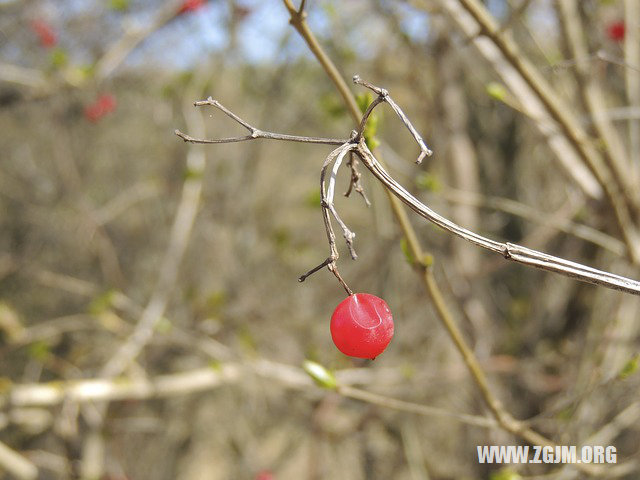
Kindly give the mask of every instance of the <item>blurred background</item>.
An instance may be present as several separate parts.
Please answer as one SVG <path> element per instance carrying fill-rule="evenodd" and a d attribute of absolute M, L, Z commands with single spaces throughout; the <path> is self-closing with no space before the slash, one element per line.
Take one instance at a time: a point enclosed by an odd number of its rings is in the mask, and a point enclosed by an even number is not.
<path fill-rule="evenodd" d="M 192 105 L 210 96 L 262 131 L 347 139 L 353 125 L 341 96 L 290 21 L 289 11 L 281 1 L 0 0 L 0 478 L 165 479 L 448 479 L 585 478 L 589 473 L 561 465 L 479 465 L 475 445 L 517 445 L 523 440 L 497 428 L 457 349 L 440 323 L 381 185 L 362 167 L 362 184 L 372 204 L 368 209 L 359 196 L 337 197 L 336 208 L 356 235 L 357 262 L 340 243 L 339 271 L 353 290 L 384 297 L 395 316 L 395 337 L 385 353 L 373 362 L 345 357 L 332 345 L 328 321 L 345 292 L 326 269 L 299 283 L 296 278 L 326 258 L 328 249 L 320 206 L 319 171 L 332 147 L 260 140 L 203 146 L 187 144 L 174 134 L 175 128 L 200 139 L 245 135 L 247 131 L 217 109 Z M 389 106 L 378 106 L 378 151 L 394 177 L 429 207 L 473 231 L 633 278 L 639 278 L 636 236 L 640 158 L 640 2 L 516 0 L 462 1 L 319 0 L 306 2 L 308 26 L 346 80 L 355 75 L 388 89 L 435 153 L 421 165 L 413 164 L 419 148 Z M 433 256 L 433 271 L 451 313 L 506 410 L 560 445 L 616 445 L 619 461 L 593 478 L 638 478 L 638 301 L 635 297 L 505 261 L 409 215 L 423 248 Z M 356 399 L 316 385 L 301 367 L 306 358 L 332 371 L 340 384 L 382 396 Z M 575 143 L 543 98 L 562 101 L 562 109 L 584 135 Z M 497 28 L 488 37 L 469 13 L 466 3 L 478 4 Z M 526 61 L 544 82 L 541 94 L 514 65 Z M 346 167 L 338 179 L 338 194 L 347 190 L 350 175 Z M 501 37 L 518 46 L 516 58 L 506 56 Z M 599 170 L 588 165 L 585 156 L 605 165 Z M 458 416 L 472 414 L 481 426 Z M 614 210 L 611 198 L 623 198 Z"/>

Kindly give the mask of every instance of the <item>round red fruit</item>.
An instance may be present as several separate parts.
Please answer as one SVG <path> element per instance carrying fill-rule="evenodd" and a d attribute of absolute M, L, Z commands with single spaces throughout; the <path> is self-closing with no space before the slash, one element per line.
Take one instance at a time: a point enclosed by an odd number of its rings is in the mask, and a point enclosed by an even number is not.
<path fill-rule="evenodd" d="M 359 358 L 374 359 L 383 352 L 390 342 L 394 333 L 394 325 L 392 315 L 386 301 L 376 296 L 365 293 L 358 293 L 349 296 L 338 305 L 331 318 L 330 328 L 333 341 L 337 348 L 346 355 Z"/>
<path fill-rule="evenodd" d="M 607 35 L 611 40 L 618 42 L 623 42 L 625 35 L 625 23 L 622 21 L 616 21 L 609 24 L 606 29 Z"/>

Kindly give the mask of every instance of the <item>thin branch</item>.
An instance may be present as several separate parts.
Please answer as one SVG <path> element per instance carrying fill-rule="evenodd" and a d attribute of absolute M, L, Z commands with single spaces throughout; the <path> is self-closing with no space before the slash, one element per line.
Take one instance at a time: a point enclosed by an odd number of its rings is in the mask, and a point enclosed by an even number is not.
<path fill-rule="evenodd" d="M 369 150 L 364 141 L 361 140 L 356 151 L 367 168 L 388 188 L 402 201 L 418 214 L 443 229 L 476 245 L 499 254 L 507 259 L 545 270 L 550 271 L 574 278 L 578 280 L 633 294 L 640 295 L 640 282 L 586 266 L 511 243 L 503 243 L 495 241 L 468 230 L 443 217 L 432 210 L 418 200 L 388 174 Z"/>
<path fill-rule="evenodd" d="M 403 411 L 425 416 L 439 416 L 448 417 L 465 424 L 488 428 L 496 428 L 498 425 L 495 421 L 489 418 L 465 414 L 460 414 L 437 408 L 396 399 L 344 385 L 340 385 L 337 391 L 343 396 L 399 411 Z"/>
<path fill-rule="evenodd" d="M 547 214 L 529 206 L 510 199 L 499 197 L 486 197 L 482 194 L 445 187 L 440 194 L 448 202 L 492 209 L 514 215 L 539 224 L 552 227 L 562 232 L 589 242 L 607 250 L 619 256 L 624 256 L 626 251 L 624 243 L 613 237 L 588 226 L 559 218 L 555 215 Z"/>
<path fill-rule="evenodd" d="M 225 107 L 219 102 L 208 96 L 208 100 L 194 102 L 194 106 L 212 106 L 220 110 L 249 131 L 250 135 L 223 138 L 219 139 L 207 139 L 195 138 L 176 129 L 174 133 L 186 142 L 197 144 L 210 144 L 231 143 L 252 140 L 260 138 L 305 143 L 333 145 L 341 145 L 349 141 L 346 139 L 336 139 L 290 135 L 263 131 L 251 125 L 247 122 Z"/>
<path fill-rule="evenodd" d="M 38 478 L 38 469 L 34 464 L 19 453 L 8 447 L 4 443 L 0 442 L 0 467 L 18 480 L 34 480 Z"/>

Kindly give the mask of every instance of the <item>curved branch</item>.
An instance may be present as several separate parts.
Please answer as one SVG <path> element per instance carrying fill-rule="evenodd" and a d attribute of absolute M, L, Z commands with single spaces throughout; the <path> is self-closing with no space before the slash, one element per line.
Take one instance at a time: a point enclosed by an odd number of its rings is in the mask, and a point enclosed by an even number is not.
<path fill-rule="evenodd" d="M 492 240 L 462 227 L 436 213 L 417 199 L 387 173 L 367 147 L 365 142 L 361 140 L 355 152 L 359 155 L 365 165 L 372 173 L 378 179 L 401 200 L 419 215 L 445 230 L 478 246 L 502 255 L 506 259 L 512 260 L 529 266 L 557 273 L 582 281 L 633 294 L 640 295 L 640 282 L 634 280 L 546 254 L 529 248 L 510 243 L 503 243 Z"/>

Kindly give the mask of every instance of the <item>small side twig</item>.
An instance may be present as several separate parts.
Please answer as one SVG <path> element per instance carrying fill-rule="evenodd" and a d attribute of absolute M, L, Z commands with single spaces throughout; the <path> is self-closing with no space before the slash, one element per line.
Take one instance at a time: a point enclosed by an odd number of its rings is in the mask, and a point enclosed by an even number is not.
<path fill-rule="evenodd" d="M 361 79 L 358 75 L 353 75 L 353 83 L 361 85 L 369 89 L 378 94 L 378 98 L 371 103 L 362 118 L 360 126 L 360 134 L 361 136 L 367 121 L 370 114 L 377 104 L 384 102 L 388 103 L 409 131 L 419 145 L 421 152 L 416 161 L 417 165 L 421 163 L 426 156 L 431 156 L 433 152 L 429 149 L 420 135 L 399 106 L 393 100 L 386 89 L 373 85 Z"/>
<path fill-rule="evenodd" d="M 356 157 L 354 156 L 352 150 L 349 153 L 349 160 L 347 161 L 347 165 L 351 170 L 351 177 L 349 186 L 347 190 L 344 194 L 345 197 L 349 197 L 352 191 L 355 191 L 361 195 L 367 207 L 372 206 L 362 186 L 360 181 L 361 177 L 361 173 L 359 172 L 358 165 L 359 163 Z"/>
<path fill-rule="evenodd" d="M 353 259 L 357 258 L 352 242 L 355 235 L 346 226 L 337 213 L 333 204 L 333 200 L 335 189 L 335 178 L 338 169 L 347 153 L 355 148 L 355 144 L 348 141 L 330 153 L 327 157 L 323 165 L 321 172 L 320 184 L 321 190 L 321 204 L 323 213 L 323 217 L 330 251 L 329 257 L 319 265 L 310 270 L 310 271 L 299 277 L 299 281 L 302 282 L 311 275 L 326 266 L 334 275 L 349 295 L 353 293 L 339 273 L 336 262 L 339 257 L 335 241 L 335 234 L 331 223 L 330 214 L 332 214 L 343 230 L 343 234 L 351 255 Z M 326 172 L 329 166 L 333 161 L 334 163 L 328 189 L 325 189 Z"/>

